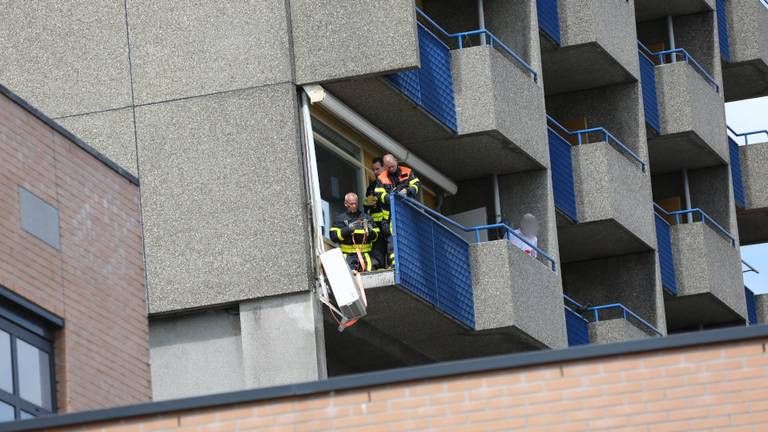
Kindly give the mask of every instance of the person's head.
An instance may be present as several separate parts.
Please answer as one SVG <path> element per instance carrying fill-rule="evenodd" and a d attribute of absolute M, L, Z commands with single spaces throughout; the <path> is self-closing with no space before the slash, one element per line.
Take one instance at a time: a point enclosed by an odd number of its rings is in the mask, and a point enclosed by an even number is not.
<path fill-rule="evenodd" d="M 345 195 L 344 201 L 344 205 L 346 209 L 349 213 L 353 213 L 358 211 L 358 197 L 356 193 L 350 192 Z"/>
<path fill-rule="evenodd" d="M 539 225 L 537 220 L 535 216 L 527 212 L 522 218 L 520 224 L 520 229 L 523 234 L 529 237 L 537 236 L 539 229 Z"/>
<path fill-rule="evenodd" d="M 392 155 L 391 154 L 387 154 L 381 159 L 383 159 L 384 167 L 388 172 L 393 174 L 397 171 L 398 165 L 397 159 Z"/>
<path fill-rule="evenodd" d="M 373 170 L 375 176 L 379 177 L 378 176 L 384 169 L 384 163 L 383 158 L 379 157 L 375 157 L 372 161 L 371 169 Z"/>

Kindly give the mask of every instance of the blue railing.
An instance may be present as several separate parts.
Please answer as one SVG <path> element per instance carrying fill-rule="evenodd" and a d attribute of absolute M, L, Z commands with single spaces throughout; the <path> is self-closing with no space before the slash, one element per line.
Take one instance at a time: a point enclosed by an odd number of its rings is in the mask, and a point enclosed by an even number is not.
<path fill-rule="evenodd" d="M 726 0 L 717 0 L 716 5 L 717 24 L 719 39 L 720 50 L 722 59 L 726 61 L 730 61 L 729 34 L 727 14 L 726 4 Z"/>
<path fill-rule="evenodd" d="M 642 171 L 645 172 L 647 163 L 634 152 L 604 128 L 600 127 L 573 131 L 567 129 L 547 114 L 547 120 L 553 124 L 564 133 L 571 136 L 576 136 L 578 145 L 597 142 L 605 142 L 611 145 L 626 156 L 631 159 L 640 164 Z M 597 140 L 591 140 L 590 136 L 597 136 Z"/>
<path fill-rule="evenodd" d="M 418 29 L 420 60 L 422 65 L 419 69 L 392 74 L 385 77 L 391 84 L 415 103 L 420 106 L 455 133 L 457 132 L 457 125 L 451 66 L 451 60 L 450 49 L 432 33 L 421 24 L 417 23 Z"/>
<path fill-rule="evenodd" d="M 655 222 L 657 242 L 657 248 L 659 260 L 661 279 L 663 288 L 672 295 L 676 295 L 677 293 L 675 265 L 670 232 L 669 229 L 669 223 L 657 213 L 655 213 Z"/>
<path fill-rule="evenodd" d="M 765 140 L 768 141 L 768 130 L 759 130 L 740 133 L 735 132 L 730 126 L 727 126 L 727 130 L 732 134 L 739 139 L 744 138 L 744 145 L 749 145 L 749 137 L 759 135 L 765 134 L 767 139 Z"/>
<path fill-rule="evenodd" d="M 537 11 L 539 27 L 542 32 L 558 46 L 561 44 L 561 35 L 559 14 L 558 5 L 558 0 L 537 0 Z"/>
<path fill-rule="evenodd" d="M 749 325 L 753 325 L 757 324 L 757 316 L 756 301 L 754 292 L 745 286 L 744 288 L 745 290 L 746 303 L 747 307 L 748 323 Z"/>
<path fill-rule="evenodd" d="M 565 320 L 567 333 L 568 347 L 589 344 L 589 332 L 588 321 L 565 305 Z"/>
<path fill-rule="evenodd" d="M 653 54 L 643 44 L 638 41 L 639 49 L 639 56 L 641 79 L 641 84 L 645 118 L 646 122 L 657 134 L 660 133 L 660 126 L 659 107 L 656 86 L 655 69 L 655 65 L 651 58 Z"/>
<path fill-rule="evenodd" d="M 754 273 L 759 274 L 760 272 L 754 267 L 745 261 L 743 260 L 741 260 L 742 265 L 743 265 L 748 269 L 741 272 L 745 273 L 754 272 Z"/>
<path fill-rule="evenodd" d="M 442 223 L 446 218 L 442 217 L 438 219 L 424 211 L 424 206 L 410 199 L 397 198 L 392 194 L 390 201 L 390 206 L 395 257 L 395 275 L 396 283 L 406 290 L 467 327 L 474 329 L 475 324 L 474 305 L 468 243 L 461 237 Z"/>
<path fill-rule="evenodd" d="M 727 137 L 729 147 L 730 165 L 732 179 L 735 204 L 740 208 L 745 208 L 745 199 L 741 166 L 739 146 L 734 140 L 729 137 Z"/>
<path fill-rule="evenodd" d="M 673 217 L 675 224 L 680 224 L 684 222 L 683 216 L 690 216 L 692 222 L 703 222 L 708 225 L 717 232 L 724 238 L 730 242 L 733 247 L 736 247 L 736 240 L 729 232 L 702 210 L 698 208 L 668 212 L 659 205 L 654 203 L 655 210 L 663 216 Z M 698 216 L 698 220 L 696 220 L 696 216 Z"/>
<path fill-rule="evenodd" d="M 564 215 L 574 222 L 578 221 L 576 203 L 571 146 L 563 137 L 548 126 L 548 144 L 555 206 Z"/>
<path fill-rule="evenodd" d="M 416 8 L 418 15 L 428 23 L 441 35 L 449 40 L 455 40 L 458 49 L 463 49 L 466 43 L 464 39 L 469 39 L 476 35 L 479 38 L 486 37 L 487 42 L 491 47 L 509 55 L 519 66 L 529 73 L 536 83 L 538 80 L 538 74 L 532 66 L 499 39 L 491 32 L 486 29 L 479 29 L 457 33 L 449 33 L 419 8 Z"/>
<path fill-rule="evenodd" d="M 682 61 L 689 63 L 707 82 L 715 88 L 716 92 L 719 92 L 719 86 L 714 78 L 705 70 L 703 66 L 699 63 L 683 48 L 675 48 L 677 49 L 667 50 L 651 53 L 652 57 L 657 57 L 660 64 L 671 63 Z"/>
<path fill-rule="evenodd" d="M 587 310 L 593 312 L 595 322 L 600 322 L 600 312 L 607 310 L 618 310 L 624 320 L 630 321 L 630 318 L 640 324 L 640 326 L 648 332 L 662 337 L 662 333 L 655 327 L 621 304 L 616 303 L 605 305 L 591 307 Z"/>

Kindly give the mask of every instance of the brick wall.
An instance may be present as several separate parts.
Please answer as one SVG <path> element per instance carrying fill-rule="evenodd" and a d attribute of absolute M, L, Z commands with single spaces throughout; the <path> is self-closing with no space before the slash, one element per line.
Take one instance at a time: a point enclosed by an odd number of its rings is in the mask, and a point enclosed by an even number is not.
<path fill-rule="evenodd" d="M 138 188 L 133 184 L 6 97 L 0 94 L 0 284 L 65 319 L 65 328 L 56 334 L 55 356 L 59 411 L 71 411 L 97 408 L 147 401 L 151 397 L 148 361 L 148 333 L 146 315 L 143 257 Z M 21 230 L 18 186 L 23 187 L 59 210 L 60 219 L 61 251 Z"/>
<path fill-rule="evenodd" d="M 126 432 L 171 431 L 321 431 L 342 430 L 371 432 L 429 430 L 462 431 L 520 430 L 537 431 L 707 431 L 711 430 L 768 431 L 768 337 L 758 339 L 611 357 L 595 358 L 549 365 L 478 373 L 466 376 L 416 381 L 402 384 L 254 403 L 248 403 L 105 422 L 59 430 Z"/>

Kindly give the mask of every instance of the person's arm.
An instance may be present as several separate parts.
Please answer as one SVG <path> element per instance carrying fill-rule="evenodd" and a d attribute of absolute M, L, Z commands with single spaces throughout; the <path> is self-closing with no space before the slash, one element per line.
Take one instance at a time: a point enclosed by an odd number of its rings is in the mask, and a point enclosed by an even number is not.
<path fill-rule="evenodd" d="M 334 223 L 330 229 L 330 234 L 331 240 L 337 243 L 341 243 L 345 241 L 345 239 L 349 238 L 352 231 L 346 221 L 339 219 L 335 219 Z"/>
<path fill-rule="evenodd" d="M 378 199 L 375 192 L 377 181 L 375 180 L 368 184 L 366 191 L 364 203 L 364 208 L 365 212 L 370 213 L 375 209 L 376 205 L 376 200 Z"/>
<path fill-rule="evenodd" d="M 418 197 L 419 192 L 421 187 L 421 183 L 419 178 L 415 176 L 414 172 L 412 170 L 408 179 L 408 183 L 407 187 L 408 195 L 412 197 Z"/>
<path fill-rule="evenodd" d="M 388 205 L 388 192 L 382 183 L 378 181 L 375 190 L 375 194 L 379 200 L 382 204 L 383 205 Z"/>

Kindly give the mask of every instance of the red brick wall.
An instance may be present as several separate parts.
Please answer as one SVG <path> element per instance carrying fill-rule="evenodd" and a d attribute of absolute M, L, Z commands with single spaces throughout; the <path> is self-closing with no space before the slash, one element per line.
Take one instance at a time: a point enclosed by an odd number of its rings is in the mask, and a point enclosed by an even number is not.
<path fill-rule="evenodd" d="M 64 318 L 66 327 L 57 334 L 55 344 L 56 373 L 59 411 L 72 411 L 127 404 L 149 400 L 151 396 L 148 361 L 148 332 L 146 316 L 143 255 L 138 188 L 127 180 L 4 96 L 0 95 L 0 283 L 13 291 Z M 61 252 L 21 229 L 18 186 L 23 187 L 60 210 Z"/>
<path fill-rule="evenodd" d="M 199 432 L 252 431 L 325 431 L 340 430 L 360 432 L 411 431 L 592 431 L 768 431 L 768 338 L 679 349 L 584 360 L 541 366 L 486 372 L 459 377 L 424 380 L 401 384 L 278 400 L 180 412 L 78 426 L 60 431 L 146 432 L 151 431 Z"/>

